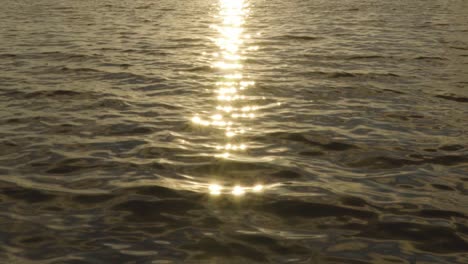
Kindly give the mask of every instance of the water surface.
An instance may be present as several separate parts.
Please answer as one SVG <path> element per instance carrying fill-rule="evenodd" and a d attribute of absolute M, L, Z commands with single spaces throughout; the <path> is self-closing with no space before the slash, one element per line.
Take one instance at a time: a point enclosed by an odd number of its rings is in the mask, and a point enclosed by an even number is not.
<path fill-rule="evenodd" d="M 468 263 L 468 3 L 461 0 L 366 1 L 276 0 L 102 1 L 0 0 L 0 259 L 6 263 L 448 263 Z"/>

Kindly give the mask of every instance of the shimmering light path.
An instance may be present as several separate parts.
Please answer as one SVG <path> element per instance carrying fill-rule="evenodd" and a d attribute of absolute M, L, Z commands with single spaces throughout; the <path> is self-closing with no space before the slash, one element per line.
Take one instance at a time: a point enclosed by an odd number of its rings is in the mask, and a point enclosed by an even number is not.
<path fill-rule="evenodd" d="M 215 25 L 211 25 L 211 28 L 217 32 L 218 37 L 212 40 L 218 48 L 212 55 L 213 61 L 211 67 L 216 68 L 219 72 L 220 79 L 215 83 L 213 92 L 218 103 L 215 107 L 211 116 L 202 116 L 198 114 L 192 117 L 192 121 L 195 125 L 214 128 L 222 130 L 225 135 L 225 143 L 216 145 L 215 149 L 219 152 L 214 156 L 221 159 L 228 159 L 240 152 L 244 152 L 248 150 L 248 144 L 243 141 L 242 137 L 249 129 L 249 122 L 252 122 L 257 116 L 257 112 L 260 106 L 249 104 L 249 97 L 244 94 L 247 89 L 251 89 L 255 86 L 255 81 L 251 80 L 245 76 L 243 61 L 247 51 L 254 51 L 259 48 L 256 46 L 249 46 L 247 40 L 251 39 L 251 36 L 245 32 L 244 25 L 248 16 L 250 11 L 249 4 L 242 0 L 220 0 L 219 5 L 219 12 L 216 17 L 219 23 Z M 233 187 L 228 192 L 224 187 L 217 184 L 211 184 L 208 189 L 210 194 L 217 195 L 224 193 L 230 193 L 236 196 L 241 196 L 248 192 L 260 192 L 264 190 L 264 186 L 260 184 L 250 187 L 246 187 L 237 185 Z"/>

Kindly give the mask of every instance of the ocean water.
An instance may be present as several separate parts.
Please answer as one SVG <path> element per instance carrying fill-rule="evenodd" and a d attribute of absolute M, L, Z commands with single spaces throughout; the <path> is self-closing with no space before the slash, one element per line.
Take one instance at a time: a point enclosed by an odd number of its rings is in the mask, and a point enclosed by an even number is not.
<path fill-rule="evenodd" d="M 468 1 L 459 0 L 289 0 L 168 0 L 104 1 L 0 0 L 0 263 L 38 264 L 81 263 L 468 263 Z"/>

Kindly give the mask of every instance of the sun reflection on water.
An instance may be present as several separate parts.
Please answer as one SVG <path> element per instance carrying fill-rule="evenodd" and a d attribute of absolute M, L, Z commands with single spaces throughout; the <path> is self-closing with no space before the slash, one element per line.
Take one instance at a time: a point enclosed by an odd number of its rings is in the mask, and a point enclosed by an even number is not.
<path fill-rule="evenodd" d="M 220 80 L 215 83 L 214 96 L 219 102 L 211 116 L 205 117 L 196 114 L 192 119 L 192 123 L 202 126 L 224 129 L 226 143 L 222 146 L 216 146 L 216 151 L 223 151 L 214 157 L 223 158 L 229 158 L 232 151 L 241 151 L 247 149 L 247 145 L 238 137 L 247 131 L 246 122 L 239 122 L 239 119 L 254 119 L 258 115 L 254 113 L 258 108 L 258 106 L 248 104 L 246 95 L 241 93 L 256 83 L 245 78 L 242 71 L 244 67 L 242 61 L 245 59 L 240 55 L 245 53 L 249 48 L 245 40 L 252 38 L 249 34 L 245 34 L 243 26 L 250 10 L 248 4 L 242 0 L 220 0 L 219 4 L 220 8 L 216 17 L 220 22 L 215 25 L 211 25 L 211 28 L 217 32 L 218 37 L 212 40 L 219 50 L 213 53 L 214 60 L 211 67 L 219 70 Z"/>
<path fill-rule="evenodd" d="M 258 49 L 258 46 L 249 46 L 249 40 L 253 37 L 246 33 L 244 26 L 250 11 L 247 1 L 241 0 L 219 0 L 219 13 L 215 17 L 219 22 L 209 27 L 217 33 L 217 37 L 212 39 L 218 50 L 212 53 L 213 60 L 211 67 L 217 70 L 219 79 L 215 84 L 213 92 L 218 104 L 210 115 L 196 115 L 192 117 L 192 122 L 196 125 L 203 127 L 210 127 L 214 129 L 224 130 L 224 144 L 214 145 L 215 157 L 221 159 L 234 159 L 239 155 L 248 151 L 248 143 L 244 141 L 242 137 L 250 128 L 248 122 L 258 117 L 259 106 L 248 103 L 252 100 L 244 93 L 254 86 L 255 82 L 247 78 L 244 71 L 245 67 L 243 62 L 247 53 Z M 222 193 L 229 193 L 236 196 L 241 196 L 248 192 L 259 193 L 264 190 L 263 185 L 247 186 L 234 186 L 228 191 L 222 191 L 228 188 L 214 183 L 208 187 L 209 194 L 218 195 Z"/>
<path fill-rule="evenodd" d="M 215 195 L 220 195 L 223 188 L 223 187 L 217 184 L 213 184 L 209 186 L 209 188 L 210 194 Z"/>
<path fill-rule="evenodd" d="M 209 193 L 214 196 L 217 196 L 223 194 L 230 194 L 236 196 L 242 196 L 248 193 L 260 193 L 264 191 L 266 187 L 261 184 L 259 184 L 249 187 L 238 185 L 236 185 L 232 187 L 223 187 L 222 185 L 216 184 L 212 184 L 208 186 Z"/>

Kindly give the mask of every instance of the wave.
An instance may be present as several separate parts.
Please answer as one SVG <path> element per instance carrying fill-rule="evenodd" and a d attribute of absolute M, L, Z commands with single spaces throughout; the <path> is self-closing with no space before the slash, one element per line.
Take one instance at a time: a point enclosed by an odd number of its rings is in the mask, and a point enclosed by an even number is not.
<path fill-rule="evenodd" d="M 441 98 L 447 100 L 463 103 L 467 103 L 468 102 L 468 98 L 467 97 L 463 97 L 455 95 L 437 95 L 434 97 Z"/>
<path fill-rule="evenodd" d="M 365 158 L 355 162 L 348 163 L 349 166 L 357 168 L 364 168 L 362 167 L 377 169 L 394 169 L 406 166 L 411 166 L 427 164 L 434 164 L 446 166 L 454 166 L 463 164 L 468 163 L 468 156 L 462 155 L 442 155 L 444 156 L 428 157 L 422 157 L 418 159 L 411 159 L 397 158 L 385 156 L 380 156 L 368 158 Z"/>

